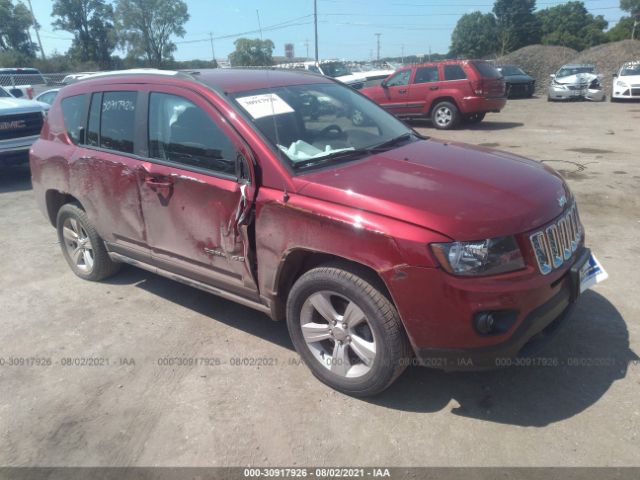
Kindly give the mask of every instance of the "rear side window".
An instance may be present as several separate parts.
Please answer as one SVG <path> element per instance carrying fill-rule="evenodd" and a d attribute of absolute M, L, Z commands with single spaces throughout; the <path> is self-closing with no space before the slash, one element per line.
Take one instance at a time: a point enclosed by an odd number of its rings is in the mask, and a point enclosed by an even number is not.
<path fill-rule="evenodd" d="M 190 167 L 195 167 L 231 175 L 235 175 L 235 148 L 233 143 L 207 113 L 190 101 L 182 97 L 174 95 L 161 93 L 151 93 L 149 103 L 149 154 L 151 158 L 169 161 Z"/>
<path fill-rule="evenodd" d="M 137 92 L 131 91 L 118 91 L 114 92 L 104 92 L 102 96 L 101 109 L 100 147 L 125 153 L 133 153 L 134 149 L 135 116 Z"/>
<path fill-rule="evenodd" d="M 67 97 L 63 99 L 61 103 L 65 129 L 68 135 L 74 144 L 78 144 L 80 141 L 81 130 L 84 126 L 85 102 L 85 94 Z"/>
<path fill-rule="evenodd" d="M 428 67 L 423 67 L 417 68 L 414 80 L 414 84 L 435 82 L 439 81 L 438 67 L 436 66 L 432 66 Z"/>
<path fill-rule="evenodd" d="M 444 65 L 444 80 L 459 80 L 468 78 L 466 74 L 461 66 L 456 64 L 451 65 Z"/>
<path fill-rule="evenodd" d="M 482 77 L 489 78 L 499 78 L 503 75 L 499 71 L 490 64 L 486 62 L 473 62 L 472 64 Z"/>

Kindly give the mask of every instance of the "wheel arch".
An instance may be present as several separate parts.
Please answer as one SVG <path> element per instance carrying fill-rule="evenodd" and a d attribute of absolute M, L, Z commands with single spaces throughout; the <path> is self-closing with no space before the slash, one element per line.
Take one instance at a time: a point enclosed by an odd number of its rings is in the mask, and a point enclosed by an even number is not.
<path fill-rule="evenodd" d="M 446 101 L 452 103 L 460 112 L 460 108 L 458 104 L 453 97 L 444 95 L 446 96 L 441 96 L 434 99 L 429 107 L 428 111 L 428 115 L 431 116 L 432 113 L 435 106 L 444 101 Z"/>
<path fill-rule="evenodd" d="M 275 290 L 273 310 L 273 320 L 285 320 L 285 314 L 287 297 L 292 287 L 299 277 L 308 271 L 321 265 L 326 266 L 332 266 L 346 270 L 363 278 L 373 285 L 395 305 L 388 288 L 380 274 L 372 267 L 364 264 L 338 255 L 301 248 L 297 248 L 288 252 L 281 261 L 275 276 L 274 283 Z"/>
<path fill-rule="evenodd" d="M 47 216 L 51 224 L 55 227 L 59 210 L 66 204 L 71 203 L 77 203 L 84 211 L 84 208 L 79 200 L 75 197 L 69 194 L 54 189 L 50 189 L 45 192 L 45 197 Z"/>

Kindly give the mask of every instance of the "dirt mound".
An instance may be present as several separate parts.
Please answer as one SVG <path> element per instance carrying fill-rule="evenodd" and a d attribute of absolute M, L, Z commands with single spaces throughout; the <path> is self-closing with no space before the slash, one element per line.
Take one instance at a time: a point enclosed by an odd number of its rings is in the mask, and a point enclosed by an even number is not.
<path fill-rule="evenodd" d="M 554 73 L 560 66 L 573 60 L 577 53 L 576 51 L 570 48 L 559 46 L 537 45 L 529 45 L 495 60 L 497 64 L 516 64 L 536 79 L 536 89 L 538 93 L 545 91 L 550 74 Z"/>
<path fill-rule="evenodd" d="M 617 72 L 621 65 L 626 62 L 636 60 L 640 60 L 640 40 L 624 40 L 622 41 L 599 45 L 583 51 L 576 55 L 571 61 L 575 63 L 595 64 L 598 72 L 603 75 L 603 83 L 608 96 L 610 95 L 612 83 L 612 75 Z"/>

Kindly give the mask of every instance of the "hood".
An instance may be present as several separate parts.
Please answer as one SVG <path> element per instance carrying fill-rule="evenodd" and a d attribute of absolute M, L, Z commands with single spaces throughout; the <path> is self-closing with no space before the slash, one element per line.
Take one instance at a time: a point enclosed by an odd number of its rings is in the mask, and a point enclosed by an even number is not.
<path fill-rule="evenodd" d="M 589 83 L 593 80 L 600 77 L 598 75 L 591 73 L 581 73 L 577 74 L 563 77 L 557 77 L 554 79 L 557 83 L 565 85 L 569 85 Z"/>
<path fill-rule="evenodd" d="M 511 83 L 528 83 L 534 81 L 534 78 L 528 75 L 503 75 L 505 80 Z"/>
<path fill-rule="evenodd" d="M 569 199 L 569 193 L 561 177 L 553 170 L 535 161 L 503 152 L 456 143 L 449 143 L 437 140 L 423 140 L 361 160 L 301 176 L 299 180 L 308 182 L 298 191 L 303 195 L 402 220 L 444 234 L 455 240 L 475 240 L 526 232 L 547 223 L 564 211 L 559 200 L 564 194 Z"/>
<path fill-rule="evenodd" d="M 630 75 L 626 76 L 620 76 L 615 79 L 615 81 L 620 81 L 625 83 L 629 85 L 635 85 L 640 84 L 640 75 Z"/>
<path fill-rule="evenodd" d="M 0 115 L 7 115 L 19 113 L 28 113 L 48 110 L 49 105 L 34 100 L 6 97 L 0 97 Z"/>
<path fill-rule="evenodd" d="M 333 77 L 337 80 L 346 84 L 361 83 L 363 82 L 362 78 L 358 77 L 359 76 L 352 74 L 348 74 L 350 75 L 344 75 L 336 77 Z"/>

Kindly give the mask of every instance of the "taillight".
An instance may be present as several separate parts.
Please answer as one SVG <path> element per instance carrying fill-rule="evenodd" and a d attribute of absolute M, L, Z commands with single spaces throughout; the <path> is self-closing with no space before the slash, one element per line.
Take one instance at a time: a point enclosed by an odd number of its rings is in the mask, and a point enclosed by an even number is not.
<path fill-rule="evenodd" d="M 29 99 L 33 99 L 33 97 L 34 91 L 32 87 L 29 87 L 25 90 L 27 91 L 27 95 Z"/>
<path fill-rule="evenodd" d="M 483 83 L 483 79 L 479 80 L 472 81 L 472 86 L 473 90 L 476 95 L 482 95 L 484 94 Z"/>

